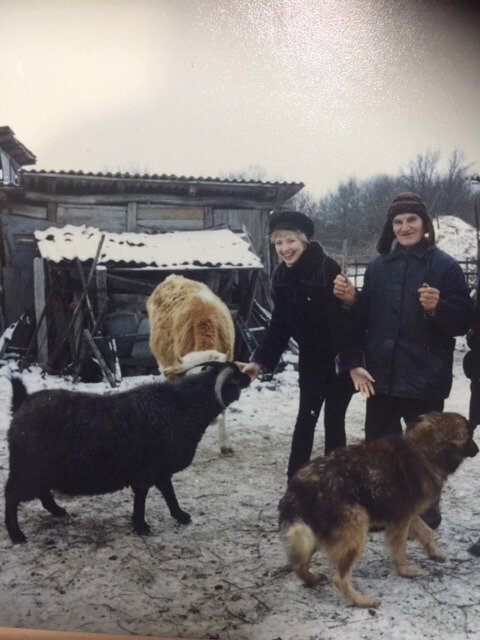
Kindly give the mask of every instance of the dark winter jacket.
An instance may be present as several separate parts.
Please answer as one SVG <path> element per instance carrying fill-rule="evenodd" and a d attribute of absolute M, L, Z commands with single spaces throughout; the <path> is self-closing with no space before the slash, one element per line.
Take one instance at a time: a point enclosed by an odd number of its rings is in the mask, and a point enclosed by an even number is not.
<path fill-rule="evenodd" d="M 368 265 L 365 275 L 364 286 L 351 310 L 365 323 L 367 329 L 366 352 L 366 367 L 375 380 L 375 389 L 379 393 L 402 397 L 430 400 L 441 400 L 448 397 L 451 387 L 454 344 L 454 336 L 465 334 L 473 319 L 473 307 L 464 276 L 456 260 L 433 245 L 424 241 L 407 252 L 398 245 L 388 254 L 379 256 Z M 419 302 L 419 288 L 425 283 L 440 290 L 440 300 L 433 314 L 425 313 Z"/>
<path fill-rule="evenodd" d="M 467 334 L 467 343 L 470 350 L 464 356 L 463 364 L 465 375 L 470 379 L 480 379 L 480 305 L 477 291 L 475 291 L 474 298 L 475 303 L 474 320 Z"/>
<path fill-rule="evenodd" d="M 333 280 L 340 271 L 339 265 L 324 253 L 323 249 L 317 242 L 311 242 L 293 266 L 287 267 L 283 262 L 277 266 L 272 275 L 272 296 L 274 303 L 271 321 L 261 345 L 254 352 L 251 359 L 269 370 L 274 370 L 291 336 L 298 342 L 300 374 L 307 368 L 314 368 L 326 382 L 334 375 L 335 353 L 343 351 L 343 361 L 348 363 L 341 368 L 349 368 L 363 365 L 360 335 L 351 319 L 333 295 Z"/>
<path fill-rule="evenodd" d="M 469 351 L 465 354 L 463 361 L 463 366 L 466 377 L 470 379 L 471 383 L 470 385 L 471 393 L 469 409 L 469 420 L 472 427 L 477 427 L 480 423 L 480 303 L 478 295 L 478 283 L 475 294 L 475 304 L 474 321 L 467 335 L 467 343 L 469 347 Z"/>

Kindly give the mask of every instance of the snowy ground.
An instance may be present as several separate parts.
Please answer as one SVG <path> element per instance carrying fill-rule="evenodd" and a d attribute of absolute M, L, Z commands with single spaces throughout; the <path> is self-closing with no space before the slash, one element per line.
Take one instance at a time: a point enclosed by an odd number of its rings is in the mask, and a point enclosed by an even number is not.
<path fill-rule="evenodd" d="M 132 502 L 129 490 L 106 496 L 58 499 L 69 510 L 69 518 L 57 521 L 36 502 L 25 504 L 20 511 L 20 522 L 29 540 L 26 545 L 12 546 L 5 532 L 0 537 L 0 625 L 148 635 L 173 635 L 188 638 L 287 640 L 450 638 L 480 639 L 480 560 L 468 556 L 467 547 L 480 533 L 480 457 L 468 459 L 444 489 L 443 522 L 437 535 L 449 558 L 443 565 L 425 558 L 415 543 L 409 543 L 409 554 L 422 568 L 422 576 L 412 580 L 398 577 L 387 558 L 381 533 L 373 533 L 353 576 L 361 590 L 383 600 L 378 610 L 353 609 L 327 581 L 309 591 L 287 570 L 277 531 L 277 503 L 285 488 L 285 471 L 298 395 L 295 372 L 286 371 L 271 382 L 255 382 L 229 412 L 230 432 L 236 453 L 232 459 L 219 457 L 216 427 L 210 427 L 201 443 L 193 465 L 174 479 L 180 504 L 192 514 L 193 524 L 184 528 L 171 519 L 159 494 L 152 490 L 147 501 L 147 519 L 152 526 L 152 536 L 144 538 L 133 535 L 130 526 Z M 469 394 L 468 383 L 461 371 L 461 352 L 456 353 L 454 390 L 446 408 L 466 414 Z M 8 423 L 9 383 L 0 377 L 1 478 L 3 483 L 8 469 L 5 440 Z M 361 439 L 365 400 L 355 395 L 348 412 L 349 442 Z M 69 384 L 63 380 L 41 378 L 36 371 L 25 375 L 29 389 Z M 330 571 L 323 557 L 317 556 L 317 569 L 330 577 Z M 318 429 L 316 451 L 322 450 L 322 432 Z M 123 385 L 139 383 L 140 379 L 129 379 Z M 101 392 L 105 385 L 89 385 Z"/>

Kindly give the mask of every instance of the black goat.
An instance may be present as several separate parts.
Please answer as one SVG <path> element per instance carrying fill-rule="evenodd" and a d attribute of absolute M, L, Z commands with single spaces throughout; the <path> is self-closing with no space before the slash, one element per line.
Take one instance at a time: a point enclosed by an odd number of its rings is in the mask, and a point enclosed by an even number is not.
<path fill-rule="evenodd" d="M 182 524 L 190 523 L 190 515 L 181 509 L 177 501 L 171 480 L 173 474 L 189 466 L 206 428 L 228 405 L 239 398 L 241 390 L 249 385 L 250 378 L 233 363 L 210 362 L 196 367 L 193 373 L 171 382 L 153 383 L 120 393 L 106 396 L 65 390 L 45 390 L 28 395 L 22 381 L 17 378 L 12 379 L 14 413 L 8 433 L 10 456 L 10 471 L 5 490 L 5 517 L 8 534 L 14 544 L 27 540 L 18 525 L 17 509 L 20 502 L 39 498 L 44 508 L 56 516 L 64 516 L 67 512 L 56 503 L 51 493 L 52 488 L 69 495 L 91 495 L 113 492 L 131 485 L 134 495 L 132 522 L 136 533 L 146 535 L 150 529 L 145 520 L 145 502 L 148 491 L 154 485 L 160 490 L 173 517 Z"/>

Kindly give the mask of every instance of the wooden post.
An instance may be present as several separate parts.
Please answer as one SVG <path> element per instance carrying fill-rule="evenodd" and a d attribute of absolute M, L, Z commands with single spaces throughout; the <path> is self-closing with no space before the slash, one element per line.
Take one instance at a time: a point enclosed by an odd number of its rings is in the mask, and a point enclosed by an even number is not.
<path fill-rule="evenodd" d="M 57 219 L 57 213 L 58 203 L 49 201 L 46 208 L 47 212 L 47 220 L 54 221 L 58 220 Z"/>
<path fill-rule="evenodd" d="M 47 324 L 44 311 L 46 302 L 45 289 L 45 269 L 44 260 L 40 257 L 35 257 L 33 262 L 34 272 L 34 297 L 35 313 L 37 325 L 37 342 L 38 362 L 41 367 L 45 369 L 48 359 L 48 349 Z"/>
<path fill-rule="evenodd" d="M 74 295 L 75 305 L 68 323 L 62 336 L 58 341 L 51 360 L 54 361 L 56 357 L 60 352 L 65 342 L 70 336 L 72 328 L 73 326 L 73 336 L 75 341 L 75 333 L 78 329 L 78 322 L 75 324 L 77 316 L 82 309 L 85 297 L 85 293 L 88 289 L 94 272 L 98 262 L 102 246 L 106 235 L 102 234 L 98 245 L 95 257 L 86 280 L 86 285 L 85 289 L 79 297 Z M 77 353 L 73 353 L 74 358 L 77 359 Z"/>
<path fill-rule="evenodd" d="M 212 271 L 209 275 L 206 281 L 207 286 L 212 290 L 212 292 L 218 295 L 218 291 L 220 283 L 220 272 L 216 271 Z"/>
<path fill-rule="evenodd" d="M 213 208 L 205 205 L 204 209 L 204 213 L 203 228 L 206 229 L 212 228 L 214 224 Z"/>
<path fill-rule="evenodd" d="M 87 308 L 90 315 L 92 325 L 93 327 L 96 323 L 92 305 L 90 299 L 83 269 L 81 261 L 77 257 L 76 262 L 82 285 L 83 289 L 83 293 L 84 295 Z"/>
<path fill-rule="evenodd" d="M 240 278 L 241 298 L 239 302 L 239 306 L 238 313 L 244 322 L 248 323 L 250 316 L 258 278 L 258 272 L 255 270 L 251 270 L 250 272 L 240 273 Z"/>
<path fill-rule="evenodd" d="M 95 281 L 96 295 L 95 299 L 96 309 L 96 321 L 92 330 L 93 336 L 101 327 L 101 323 L 106 310 L 108 302 L 107 279 L 107 268 L 103 265 L 96 266 L 95 275 Z"/>
<path fill-rule="evenodd" d="M 72 341 L 73 345 L 72 356 L 73 362 L 77 362 L 79 358 L 82 339 L 82 333 L 85 316 L 85 312 L 83 306 L 83 294 L 78 291 L 73 291 L 73 307 L 74 309 L 71 317 L 73 321 L 70 327 L 72 334 Z"/>
<path fill-rule="evenodd" d="M 127 211 L 126 230 L 134 232 L 137 230 L 137 202 L 129 202 L 127 205 Z"/>

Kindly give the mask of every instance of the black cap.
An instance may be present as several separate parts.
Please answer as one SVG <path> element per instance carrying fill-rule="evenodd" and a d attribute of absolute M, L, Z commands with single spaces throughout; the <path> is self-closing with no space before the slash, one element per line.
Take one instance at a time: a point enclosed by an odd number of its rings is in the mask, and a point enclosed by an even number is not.
<path fill-rule="evenodd" d="M 301 232 L 309 239 L 314 235 L 315 229 L 313 220 L 303 213 L 296 211 L 281 211 L 272 215 L 269 220 L 269 233 L 278 230 L 292 230 Z"/>

